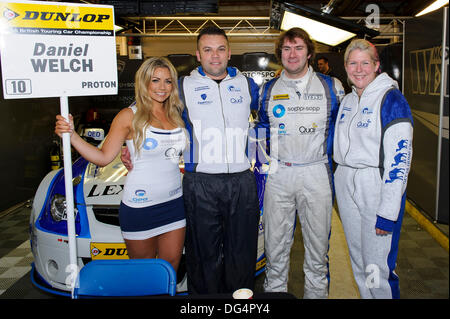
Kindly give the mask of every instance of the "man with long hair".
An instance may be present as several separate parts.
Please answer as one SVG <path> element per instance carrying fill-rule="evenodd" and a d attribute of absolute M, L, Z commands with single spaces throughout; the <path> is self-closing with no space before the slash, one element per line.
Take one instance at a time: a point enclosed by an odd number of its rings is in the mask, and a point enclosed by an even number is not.
<path fill-rule="evenodd" d="M 266 267 L 265 291 L 287 291 L 290 249 L 293 242 L 296 211 L 301 224 L 305 250 L 304 265 L 305 281 L 304 298 L 326 298 L 328 294 L 328 241 L 330 233 L 333 202 L 333 193 L 331 159 L 334 124 L 340 98 L 345 94 L 340 80 L 314 72 L 311 66 L 314 55 L 314 43 L 303 29 L 293 28 L 281 34 L 276 45 L 276 56 L 281 62 L 284 69 L 278 77 L 266 83 L 262 89 L 257 129 L 265 128 L 270 138 L 270 167 L 264 195 L 264 213 L 263 217 L 265 241 Z"/>

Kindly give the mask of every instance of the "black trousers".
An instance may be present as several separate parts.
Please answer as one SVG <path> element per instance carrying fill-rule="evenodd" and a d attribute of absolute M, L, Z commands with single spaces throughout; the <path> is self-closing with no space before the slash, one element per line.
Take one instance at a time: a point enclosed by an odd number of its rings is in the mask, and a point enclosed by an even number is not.
<path fill-rule="evenodd" d="M 186 216 L 186 237 L 185 248 L 188 288 L 189 294 L 228 293 L 240 288 L 249 288 L 253 290 L 257 252 L 258 225 L 260 213 L 256 182 L 254 174 L 249 170 L 243 172 L 226 174 L 185 173 L 183 180 L 183 188 Z"/>

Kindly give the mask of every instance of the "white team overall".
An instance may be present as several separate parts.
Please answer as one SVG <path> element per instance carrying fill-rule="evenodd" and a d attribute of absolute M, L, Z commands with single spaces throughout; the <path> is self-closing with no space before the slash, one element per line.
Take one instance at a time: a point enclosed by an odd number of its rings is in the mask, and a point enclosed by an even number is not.
<path fill-rule="evenodd" d="M 334 150 L 334 159 L 338 165 L 335 175 L 335 186 L 340 215 L 348 244 L 353 272 L 362 298 L 399 298 L 399 290 L 398 277 L 394 271 L 396 264 L 399 237 L 405 202 L 407 178 L 412 156 L 412 140 L 413 136 L 412 117 L 408 104 L 398 89 L 396 82 L 385 73 L 377 76 L 364 90 L 360 99 L 355 90 L 344 98 L 340 107 L 335 129 Z M 387 235 L 377 235 L 375 228 L 391 232 Z"/>
<path fill-rule="evenodd" d="M 333 201 L 332 171 L 330 166 L 334 119 L 337 113 L 339 100 L 345 93 L 339 80 L 314 72 L 310 66 L 303 78 L 293 80 L 288 78 L 283 71 L 279 77 L 270 81 L 262 88 L 259 115 L 260 120 L 256 128 L 270 128 L 270 154 L 271 160 L 269 174 L 265 188 L 263 221 L 265 236 L 265 253 L 267 257 L 265 291 L 287 291 L 290 251 L 293 242 L 296 211 L 300 220 L 305 247 L 305 252 L 303 269 L 305 274 L 305 287 L 304 298 L 326 298 L 328 294 L 328 250 Z"/>

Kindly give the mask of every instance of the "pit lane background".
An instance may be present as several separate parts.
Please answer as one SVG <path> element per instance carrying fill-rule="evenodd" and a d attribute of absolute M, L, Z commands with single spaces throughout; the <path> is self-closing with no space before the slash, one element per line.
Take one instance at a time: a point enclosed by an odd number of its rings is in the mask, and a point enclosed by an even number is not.
<path fill-rule="evenodd" d="M 60 140 L 53 132 L 55 115 L 59 113 L 59 98 L 43 98 L 12 100 L 4 100 L 1 95 L 0 146 L 3 156 L 0 157 L 0 211 L 4 210 L 33 197 L 41 180 L 50 170 L 50 151 L 53 138 Z M 144 60 L 135 58 L 131 52 L 123 56 L 123 49 L 119 46 L 125 42 L 117 39 L 118 95 L 73 97 L 69 97 L 70 112 L 74 115 L 76 123 L 82 123 L 96 127 L 103 127 L 107 133 L 109 124 L 118 111 L 132 103 L 134 99 L 134 74 Z M 271 79 L 281 67 L 274 55 L 274 39 L 264 41 L 257 39 L 246 40 L 240 38 L 229 40 L 233 53 L 229 65 L 234 66 L 255 80 L 259 85 Z M 149 57 L 162 55 L 167 56 L 177 69 L 180 76 L 189 74 L 191 70 L 199 65 L 195 55 L 195 39 L 186 39 L 143 38 L 127 42 L 141 47 L 144 59 Z M 399 86 L 402 87 L 402 43 L 379 47 L 382 69 L 399 82 Z M 314 67 L 319 56 L 325 56 L 337 77 L 345 84 L 347 80 L 343 64 L 343 52 L 323 52 L 323 46 L 318 45 Z M 88 114 L 93 110 L 99 113 L 99 118 L 93 122 L 87 123 Z M 256 50 L 249 53 L 245 50 Z M 187 54 L 178 52 L 192 52 Z"/>
<path fill-rule="evenodd" d="M 404 94 L 410 105 L 413 115 L 414 125 L 413 158 L 408 182 L 407 195 L 419 207 L 429 215 L 431 219 L 444 224 L 449 224 L 449 127 L 448 78 L 448 7 L 426 15 L 406 21 L 404 39 L 405 43 Z"/>

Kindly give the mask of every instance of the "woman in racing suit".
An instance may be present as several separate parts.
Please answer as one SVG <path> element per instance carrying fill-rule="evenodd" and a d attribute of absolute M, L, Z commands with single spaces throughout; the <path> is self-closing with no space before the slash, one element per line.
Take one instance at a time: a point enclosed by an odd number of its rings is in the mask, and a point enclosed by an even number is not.
<path fill-rule="evenodd" d="M 179 166 L 179 158 L 185 148 L 186 138 L 183 121 L 181 115 L 184 107 L 179 98 L 177 82 L 177 72 L 171 63 L 165 58 L 152 58 L 145 61 L 138 70 L 135 77 L 135 88 L 136 102 L 131 106 L 121 110 L 115 117 L 101 149 L 87 143 L 74 131 L 72 115 L 68 121 L 60 115 L 57 116 L 55 131 L 58 135 L 69 132 L 71 136 L 71 144 L 85 159 L 99 166 L 106 166 L 118 155 L 125 141 L 130 152 L 134 169 L 127 176 L 119 212 L 120 226 L 126 245 L 129 258 L 155 258 L 156 256 L 169 262 L 177 270 L 183 250 L 186 224 Z"/>
<path fill-rule="evenodd" d="M 334 145 L 334 159 L 338 165 L 335 175 L 335 187 L 338 206 L 349 249 L 354 276 L 362 298 L 399 298 L 399 288 L 398 277 L 395 272 L 398 244 L 405 202 L 407 181 L 412 155 L 413 123 L 410 107 L 398 88 L 397 83 L 385 73 L 378 74 L 380 63 L 376 49 L 369 41 L 358 39 L 351 42 L 347 48 L 344 57 L 346 72 L 354 90 L 343 98 L 336 121 Z"/>

